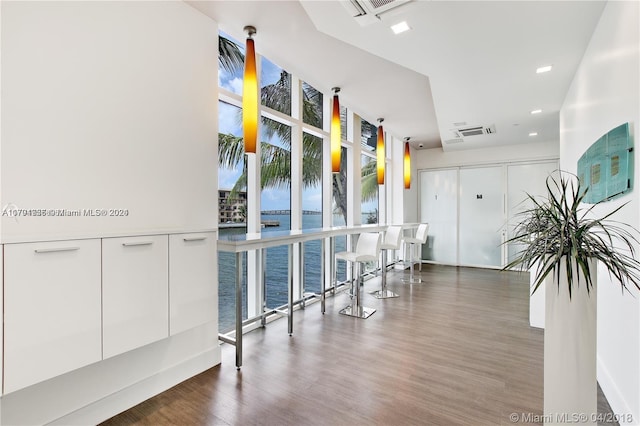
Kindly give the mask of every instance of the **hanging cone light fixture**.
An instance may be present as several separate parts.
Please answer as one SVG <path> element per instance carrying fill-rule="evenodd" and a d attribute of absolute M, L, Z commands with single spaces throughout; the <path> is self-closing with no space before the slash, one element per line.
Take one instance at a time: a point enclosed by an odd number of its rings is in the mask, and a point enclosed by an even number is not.
<path fill-rule="evenodd" d="M 341 153 L 341 129 L 340 110 L 340 106 L 338 94 L 340 91 L 339 87 L 331 88 L 334 92 L 332 107 L 330 134 L 331 169 L 333 173 L 340 173 Z"/>
<path fill-rule="evenodd" d="M 404 189 L 410 189 L 411 179 L 411 168 L 410 149 L 409 142 L 410 138 L 406 136 L 405 140 L 404 155 L 404 163 L 403 161 L 404 168 L 403 173 L 404 171 Z"/>
<path fill-rule="evenodd" d="M 377 146 L 376 150 L 377 156 L 377 181 L 379 185 L 384 184 L 385 180 L 385 161 L 386 157 L 385 152 L 384 131 L 382 126 L 383 118 L 378 119 L 379 124 L 377 132 Z"/>
<path fill-rule="evenodd" d="M 246 42 L 242 105 L 244 149 L 246 153 L 256 153 L 258 126 L 258 110 L 259 106 L 258 89 L 258 81 L 256 65 L 255 49 L 253 36 L 256 32 L 256 28 L 252 26 L 247 26 L 243 28 L 248 34 Z"/>

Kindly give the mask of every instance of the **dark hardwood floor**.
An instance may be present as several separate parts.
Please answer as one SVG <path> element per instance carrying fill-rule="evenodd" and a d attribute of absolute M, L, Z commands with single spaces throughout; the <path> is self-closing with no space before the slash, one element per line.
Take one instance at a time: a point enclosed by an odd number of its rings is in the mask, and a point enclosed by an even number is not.
<path fill-rule="evenodd" d="M 243 368 L 236 372 L 233 346 L 223 344 L 221 364 L 107 421 L 103 425 L 408 425 L 509 425 L 511 413 L 541 415 L 543 407 L 543 332 L 528 325 L 528 276 L 516 273 L 470 268 L 423 265 L 423 284 L 401 284 L 401 272 L 389 271 L 390 289 L 400 294 L 400 298 L 379 300 L 365 294 L 365 305 L 376 308 L 377 313 L 365 320 L 339 315 L 338 311 L 347 304 L 347 294 L 328 299 L 326 315 L 320 315 L 320 304 L 311 304 L 303 311 L 296 311 L 293 337 L 288 337 L 286 320 L 279 320 L 245 335 Z M 376 278 L 366 282 L 364 287 L 367 292 L 377 289 L 380 281 Z M 601 411 L 609 409 L 603 397 Z"/>

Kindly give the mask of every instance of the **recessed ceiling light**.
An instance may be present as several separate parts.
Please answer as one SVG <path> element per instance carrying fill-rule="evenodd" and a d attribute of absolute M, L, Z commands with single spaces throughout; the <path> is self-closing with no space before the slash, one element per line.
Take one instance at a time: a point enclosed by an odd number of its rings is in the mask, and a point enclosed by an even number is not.
<path fill-rule="evenodd" d="M 540 109 L 536 109 L 529 112 L 532 114 L 538 114 L 542 112 L 542 110 Z"/>
<path fill-rule="evenodd" d="M 536 73 L 541 74 L 539 73 L 544 73 L 548 72 L 552 69 L 552 65 L 545 65 L 547 66 L 543 66 L 536 69 Z"/>
<path fill-rule="evenodd" d="M 407 31 L 411 29 L 410 28 L 406 21 L 402 21 L 390 27 L 394 33 L 396 35 Z"/>
<path fill-rule="evenodd" d="M 533 137 L 538 135 L 538 133 L 536 132 L 532 132 L 528 134 L 530 135 L 528 136 Z"/>

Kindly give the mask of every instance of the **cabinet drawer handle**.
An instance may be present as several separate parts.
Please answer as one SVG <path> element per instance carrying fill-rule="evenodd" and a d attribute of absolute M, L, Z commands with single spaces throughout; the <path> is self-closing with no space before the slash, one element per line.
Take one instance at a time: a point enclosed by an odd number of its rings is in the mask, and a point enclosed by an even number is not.
<path fill-rule="evenodd" d="M 61 252 L 72 251 L 76 251 L 80 249 L 80 247 L 57 247 L 59 248 L 54 248 L 34 249 L 35 253 L 42 253 Z"/>
<path fill-rule="evenodd" d="M 144 246 L 151 245 L 154 243 L 151 241 L 143 241 L 139 242 L 134 242 L 122 243 L 122 245 L 126 247 L 135 246 Z"/>
<path fill-rule="evenodd" d="M 197 241 L 201 241 L 206 240 L 207 237 L 202 236 L 200 237 L 186 237 L 182 239 L 186 242 Z"/>

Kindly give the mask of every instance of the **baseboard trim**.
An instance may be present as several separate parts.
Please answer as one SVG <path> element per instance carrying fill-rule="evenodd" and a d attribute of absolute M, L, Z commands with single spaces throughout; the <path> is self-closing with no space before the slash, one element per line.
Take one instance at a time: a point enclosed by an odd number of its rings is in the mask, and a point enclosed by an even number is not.
<path fill-rule="evenodd" d="M 81 408 L 50 423 L 51 425 L 82 426 L 89 424 L 97 424 L 110 418 L 174 386 L 185 380 L 220 364 L 220 347 L 215 347 L 186 361 L 165 370 Z"/>
<path fill-rule="evenodd" d="M 636 424 L 639 418 L 640 420 L 640 413 L 634 413 L 629 406 L 626 400 L 614 381 L 606 367 L 598 357 L 597 362 L 597 380 L 614 414 L 620 416 L 620 421 L 618 422 L 622 425 L 627 424 L 631 425 Z M 627 418 L 630 413 L 634 417 L 631 419 Z"/>

